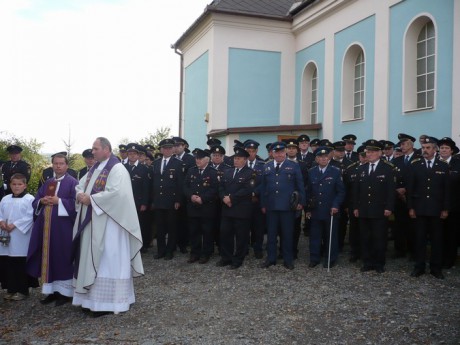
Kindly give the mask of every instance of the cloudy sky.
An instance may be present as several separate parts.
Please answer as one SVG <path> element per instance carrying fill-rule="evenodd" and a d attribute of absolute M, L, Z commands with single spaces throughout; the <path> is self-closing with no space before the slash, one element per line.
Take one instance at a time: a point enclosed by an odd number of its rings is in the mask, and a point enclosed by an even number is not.
<path fill-rule="evenodd" d="M 65 150 L 65 142 L 71 141 L 73 154 L 90 147 L 97 136 L 106 136 L 116 146 L 124 137 L 133 140 L 144 138 L 160 127 L 170 127 L 173 135 L 178 133 L 179 58 L 170 47 L 201 14 L 210 0 L 179 0 L 162 2 L 151 0 L 0 0 L 0 137 L 13 135 L 25 139 L 34 138 L 43 143 L 42 153 L 51 153 Z"/>

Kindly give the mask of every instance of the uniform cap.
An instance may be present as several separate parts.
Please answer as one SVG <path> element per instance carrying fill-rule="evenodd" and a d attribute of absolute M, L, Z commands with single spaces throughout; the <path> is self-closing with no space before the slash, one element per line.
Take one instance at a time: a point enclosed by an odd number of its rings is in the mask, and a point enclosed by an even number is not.
<path fill-rule="evenodd" d="M 399 138 L 400 142 L 409 140 L 413 142 L 417 141 L 416 140 L 414 137 L 407 134 L 401 133 L 398 134 L 398 140 Z"/>
<path fill-rule="evenodd" d="M 211 137 L 209 137 L 206 143 L 209 146 L 214 146 L 221 145 L 222 143 L 219 139 Z"/>
<path fill-rule="evenodd" d="M 314 139 L 310 142 L 310 146 L 318 146 L 320 142 L 320 139 L 316 138 Z"/>
<path fill-rule="evenodd" d="M 243 144 L 245 149 L 246 148 L 252 148 L 257 149 L 260 144 L 256 141 L 251 139 L 246 140 Z"/>
<path fill-rule="evenodd" d="M 120 144 L 119 146 L 119 150 L 120 152 L 124 152 L 128 149 L 127 148 L 126 144 Z"/>
<path fill-rule="evenodd" d="M 438 142 L 438 146 L 445 145 L 450 146 L 453 151 L 454 147 L 456 147 L 456 144 L 451 138 L 447 137 L 442 137 Z"/>
<path fill-rule="evenodd" d="M 146 144 L 145 146 L 144 144 L 144 148 L 148 151 L 152 151 L 156 149 L 155 148 L 154 146 L 150 144 Z"/>
<path fill-rule="evenodd" d="M 357 138 L 354 134 L 348 134 L 344 136 L 343 135 L 342 140 L 343 140 L 347 142 L 352 142 L 354 145 Z"/>
<path fill-rule="evenodd" d="M 370 139 L 363 143 L 364 147 L 365 145 L 366 150 L 377 151 L 382 150 L 383 146 L 378 140 L 372 139 Z"/>
<path fill-rule="evenodd" d="M 193 150 L 193 151 L 195 158 L 200 159 L 210 156 L 209 151 L 197 148 Z"/>
<path fill-rule="evenodd" d="M 92 149 L 87 149 L 82 152 L 82 156 L 85 158 L 94 158 L 92 151 Z"/>
<path fill-rule="evenodd" d="M 434 137 L 433 137 L 428 136 L 424 138 L 421 142 L 422 144 L 425 143 L 425 144 L 428 143 L 438 144 L 438 139 L 437 139 Z"/>
<path fill-rule="evenodd" d="M 287 148 L 288 147 L 298 147 L 298 141 L 295 139 L 287 139 L 282 141 L 286 142 L 285 143 Z"/>
<path fill-rule="evenodd" d="M 342 141 L 338 141 L 332 144 L 334 148 L 334 150 L 339 151 L 344 151 L 345 149 L 345 145 L 346 145 L 345 141 L 341 140 Z"/>
<path fill-rule="evenodd" d="M 17 145 L 11 145 L 6 148 L 6 149 L 8 153 L 13 154 L 19 153 L 23 151 L 22 147 L 21 147 Z"/>
<path fill-rule="evenodd" d="M 317 149 L 314 153 L 315 157 L 322 155 L 327 155 L 331 152 L 331 148 L 326 146 L 321 146 L 317 148 Z"/>
<path fill-rule="evenodd" d="M 164 139 L 160 141 L 159 146 L 162 147 L 173 147 L 175 143 L 173 139 Z"/>
<path fill-rule="evenodd" d="M 139 153 L 139 149 L 140 149 L 139 145 L 136 143 L 130 143 L 126 145 L 126 150 L 129 152 L 135 152 Z"/>
<path fill-rule="evenodd" d="M 306 142 L 310 142 L 310 140 L 309 136 L 305 134 L 301 134 L 297 139 L 298 143 L 306 141 Z"/>
<path fill-rule="evenodd" d="M 286 148 L 286 144 L 285 143 L 281 141 L 273 142 L 270 148 L 271 151 L 278 151 L 282 150 Z"/>
<path fill-rule="evenodd" d="M 56 155 L 60 155 L 67 156 L 67 151 L 60 151 L 62 152 L 53 153 L 55 154 L 51 155 L 52 158 L 56 156 Z"/>
<path fill-rule="evenodd" d="M 210 153 L 217 153 L 225 155 L 226 151 L 225 150 L 222 146 L 218 145 L 213 145 L 215 146 L 211 146 L 210 151 L 209 149 Z"/>
<path fill-rule="evenodd" d="M 245 157 L 245 158 L 249 157 L 249 153 L 242 147 L 237 146 L 235 147 L 234 148 L 234 156 L 237 157 Z"/>

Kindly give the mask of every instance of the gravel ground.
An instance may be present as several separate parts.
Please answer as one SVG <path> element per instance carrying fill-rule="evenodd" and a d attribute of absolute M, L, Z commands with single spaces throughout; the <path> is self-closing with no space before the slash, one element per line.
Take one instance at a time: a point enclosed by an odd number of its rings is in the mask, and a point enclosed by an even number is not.
<path fill-rule="evenodd" d="M 405 259 L 388 259 L 385 274 L 379 275 L 374 272 L 361 273 L 359 264 L 348 263 L 347 245 L 338 263 L 329 274 L 324 267 L 308 268 L 308 238 L 302 237 L 300 243 L 302 257 L 297 261 L 293 271 L 286 270 L 281 264 L 265 269 L 259 268 L 260 260 L 256 260 L 251 253 L 238 271 L 216 267 L 217 256 L 207 264 L 187 264 L 188 254 L 178 254 L 172 261 L 154 260 L 152 251 L 144 255 L 145 277 L 135 279 L 136 302 L 128 313 L 93 318 L 70 304 L 59 307 L 52 305 L 44 306 L 39 303 L 40 289 L 35 289 L 27 300 L 20 302 L 0 302 L 0 344 L 243 344 L 460 344 L 460 262 L 454 269 L 444 270 L 446 280 L 438 280 L 428 274 L 418 278 L 410 278 L 412 263 Z M 389 249 L 387 256 L 391 256 L 393 250 Z"/>

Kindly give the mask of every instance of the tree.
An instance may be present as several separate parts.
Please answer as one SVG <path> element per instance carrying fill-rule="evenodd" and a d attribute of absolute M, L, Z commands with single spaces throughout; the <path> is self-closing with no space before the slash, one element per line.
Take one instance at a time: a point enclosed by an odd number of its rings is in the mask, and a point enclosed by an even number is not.
<path fill-rule="evenodd" d="M 160 141 L 169 137 L 170 137 L 170 133 L 171 129 L 168 127 L 162 127 L 158 129 L 157 128 L 155 133 L 154 134 L 148 133 L 150 134 L 146 137 L 139 140 L 139 144 L 144 145 L 149 144 L 153 145 L 157 150 L 160 142 Z"/>

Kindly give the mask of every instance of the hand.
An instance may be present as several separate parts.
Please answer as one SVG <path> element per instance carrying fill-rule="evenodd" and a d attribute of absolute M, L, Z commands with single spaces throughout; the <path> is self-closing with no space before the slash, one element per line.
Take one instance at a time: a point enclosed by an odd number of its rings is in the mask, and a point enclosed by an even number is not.
<path fill-rule="evenodd" d="M 406 189 L 404 188 L 398 188 L 397 187 L 396 192 L 401 196 L 405 195 L 406 191 Z"/>
<path fill-rule="evenodd" d="M 6 230 L 6 222 L 4 221 L 0 221 L 0 229 L 2 230 Z"/>
<path fill-rule="evenodd" d="M 387 217 L 391 216 L 392 212 L 393 211 L 388 210 L 384 210 L 384 216 Z"/>
<path fill-rule="evenodd" d="M 307 219 L 310 219 L 311 217 L 311 212 L 306 212 L 305 216 L 306 216 Z"/>
<path fill-rule="evenodd" d="M 331 208 L 331 213 L 330 211 L 331 216 L 332 216 L 338 213 L 339 211 L 339 209 L 337 208 Z"/>
<path fill-rule="evenodd" d="M 414 209 L 409 209 L 409 217 L 412 218 L 416 218 L 416 214 Z"/>
<path fill-rule="evenodd" d="M 140 212 L 143 212 L 147 210 L 147 206 L 145 205 L 141 205 L 140 208 Z"/>
<path fill-rule="evenodd" d="M 265 208 L 261 208 L 261 212 L 264 214 L 266 214 L 266 208 L 264 207 Z"/>
<path fill-rule="evenodd" d="M 441 212 L 441 214 L 440 218 L 442 219 L 446 219 L 448 216 L 448 212 L 449 211 L 445 210 Z"/>
<path fill-rule="evenodd" d="M 195 198 L 197 204 L 202 205 L 203 204 L 202 200 L 200 196 L 196 196 L 196 200 Z"/>
<path fill-rule="evenodd" d="M 15 229 L 15 225 L 11 223 L 12 224 L 8 224 L 7 223 L 6 228 L 5 230 L 10 233 L 11 232 Z"/>
<path fill-rule="evenodd" d="M 298 211 L 303 209 L 303 205 L 299 204 L 298 204 L 296 208 L 297 211 L 298 209 Z"/>
<path fill-rule="evenodd" d="M 91 200 L 89 195 L 85 193 L 81 193 L 77 194 L 77 201 L 87 206 L 91 204 Z"/>
<path fill-rule="evenodd" d="M 49 205 L 58 205 L 59 201 L 59 198 L 56 196 L 52 196 L 48 197 L 49 199 Z"/>
<path fill-rule="evenodd" d="M 359 210 L 358 209 L 354 209 L 353 213 L 356 218 L 359 218 Z"/>
<path fill-rule="evenodd" d="M 174 209 L 177 210 L 180 208 L 180 203 L 179 202 L 175 202 L 174 205 Z"/>
<path fill-rule="evenodd" d="M 231 200 L 229 196 L 225 196 L 223 199 L 224 205 L 225 203 L 228 207 L 232 207 L 232 205 Z"/>

